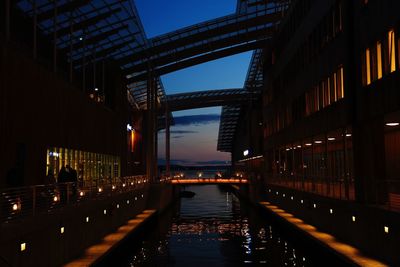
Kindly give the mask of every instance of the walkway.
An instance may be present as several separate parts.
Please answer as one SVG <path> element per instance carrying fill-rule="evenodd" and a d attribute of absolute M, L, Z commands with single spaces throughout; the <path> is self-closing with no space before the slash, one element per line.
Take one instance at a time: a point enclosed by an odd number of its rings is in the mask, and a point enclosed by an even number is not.
<path fill-rule="evenodd" d="M 358 266 L 369 267 L 382 267 L 387 265 L 374 259 L 365 256 L 361 254 L 359 250 L 347 244 L 341 242 L 331 235 L 320 231 L 315 227 L 311 225 L 307 224 L 302 220 L 289 213 L 282 209 L 268 202 L 260 202 L 261 206 L 266 209 L 278 216 L 282 219 L 288 223 L 295 226 L 298 230 L 305 233 L 313 239 L 324 246 L 328 247 L 339 255 L 346 259 L 351 263 Z"/>
<path fill-rule="evenodd" d="M 65 267 L 81 267 L 92 266 L 99 262 L 116 248 L 134 232 L 138 229 L 157 213 L 155 210 L 144 210 L 141 214 L 137 215 L 134 219 L 130 220 L 126 224 L 122 226 L 115 232 L 104 237 L 101 242 L 88 248 L 85 252 L 83 256 L 65 265 Z"/>
<path fill-rule="evenodd" d="M 182 184 L 186 185 L 191 184 L 247 184 L 248 180 L 247 179 L 227 178 L 189 178 L 187 179 L 172 179 L 171 182 L 173 184 Z"/>

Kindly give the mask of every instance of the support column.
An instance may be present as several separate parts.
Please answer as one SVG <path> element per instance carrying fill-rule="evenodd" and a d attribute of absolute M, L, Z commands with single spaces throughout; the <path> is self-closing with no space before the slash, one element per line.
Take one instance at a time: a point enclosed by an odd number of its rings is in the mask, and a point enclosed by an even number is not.
<path fill-rule="evenodd" d="M 73 48 L 73 13 L 71 10 L 70 15 L 69 23 L 70 28 L 69 35 L 69 80 L 71 84 L 73 81 L 73 60 L 72 56 Z"/>
<path fill-rule="evenodd" d="M 57 0 L 54 0 L 54 9 L 53 26 L 53 71 L 56 72 L 57 72 Z"/>
<path fill-rule="evenodd" d="M 5 0 L 5 33 L 6 41 L 9 41 L 10 37 L 10 0 Z"/>
<path fill-rule="evenodd" d="M 153 173 L 154 181 L 158 183 L 158 161 L 157 163 L 158 157 L 158 131 L 157 126 L 158 122 L 157 117 L 158 119 L 157 112 L 157 85 L 155 77 L 153 75 L 152 84 L 152 117 L 153 137 L 153 152 L 152 156 L 153 164 Z"/>
<path fill-rule="evenodd" d="M 33 52 L 32 50 L 33 55 L 33 59 L 36 60 L 37 58 L 37 5 L 36 0 L 34 0 L 33 5 L 33 40 Z"/>
<path fill-rule="evenodd" d="M 165 142 L 166 148 L 165 146 L 166 164 L 166 176 L 169 177 L 170 175 L 170 121 L 168 105 L 167 101 L 166 101 L 165 120 L 165 131 L 166 135 L 165 138 Z"/>
<path fill-rule="evenodd" d="M 153 163 L 152 159 L 153 145 L 152 121 L 152 111 L 151 113 L 152 105 L 152 88 L 151 90 L 152 84 L 152 73 L 150 67 L 148 70 L 147 91 L 147 96 L 146 98 L 147 102 L 146 127 L 147 131 L 146 140 L 146 171 L 147 179 L 152 182 L 153 182 L 153 171 L 152 173 L 153 168 L 152 167 Z"/>

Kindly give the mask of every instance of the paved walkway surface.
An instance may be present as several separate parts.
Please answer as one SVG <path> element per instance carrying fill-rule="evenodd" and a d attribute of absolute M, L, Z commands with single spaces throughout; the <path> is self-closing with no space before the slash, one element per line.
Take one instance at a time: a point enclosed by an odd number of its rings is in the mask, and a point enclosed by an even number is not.
<path fill-rule="evenodd" d="M 66 267 L 78 267 L 91 266 L 98 262 L 115 248 L 125 239 L 155 214 L 157 210 L 144 210 L 141 214 L 137 215 L 134 219 L 129 220 L 125 225 L 119 227 L 117 231 L 104 237 L 101 242 L 90 247 L 86 250 L 83 256 L 63 266 Z"/>
<path fill-rule="evenodd" d="M 307 224 L 302 220 L 289 213 L 282 209 L 268 202 L 260 202 L 261 206 L 270 211 L 274 213 L 296 227 L 296 228 L 312 237 L 314 239 L 333 250 L 340 255 L 347 259 L 355 265 L 366 267 L 374 267 L 389 266 L 385 264 L 376 260 L 363 255 L 358 249 L 347 244 L 343 243 L 339 241 L 333 236 L 329 234 L 322 232 L 318 230 L 314 226 Z"/>

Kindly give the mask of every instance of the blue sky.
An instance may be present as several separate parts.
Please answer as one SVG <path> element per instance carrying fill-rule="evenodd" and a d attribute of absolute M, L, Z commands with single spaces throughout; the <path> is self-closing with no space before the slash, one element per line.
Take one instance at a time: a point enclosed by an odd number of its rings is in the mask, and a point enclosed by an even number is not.
<path fill-rule="evenodd" d="M 222 163 L 230 160 L 230 154 L 216 151 L 218 135 L 219 119 L 214 115 L 220 115 L 221 107 L 209 108 L 174 112 L 174 116 L 178 122 L 192 120 L 192 123 L 177 124 L 171 128 L 171 159 L 186 165 L 200 165 L 204 162 L 211 162 Z M 234 13 L 236 8 L 236 0 L 135 0 L 147 37 L 152 37 L 201 22 Z M 165 75 L 161 77 L 167 94 L 189 92 L 216 89 L 241 88 L 244 83 L 251 56 L 251 51 L 217 60 Z M 164 149 L 164 133 L 159 134 L 159 158 L 163 160 L 165 156 Z"/>

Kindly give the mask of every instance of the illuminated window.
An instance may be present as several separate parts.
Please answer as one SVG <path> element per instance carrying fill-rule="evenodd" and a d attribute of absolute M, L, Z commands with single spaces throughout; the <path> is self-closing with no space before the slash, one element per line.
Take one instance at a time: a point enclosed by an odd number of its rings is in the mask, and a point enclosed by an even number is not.
<path fill-rule="evenodd" d="M 376 47 L 376 54 L 377 60 L 376 58 L 377 64 L 377 79 L 381 79 L 382 77 L 382 49 L 381 44 L 378 40 Z"/>
<path fill-rule="evenodd" d="M 395 34 L 393 30 L 390 30 L 388 34 L 388 55 L 389 69 L 389 73 L 396 71 L 396 61 L 395 42 Z"/>
<path fill-rule="evenodd" d="M 340 93 L 340 98 L 344 98 L 345 94 L 344 96 L 344 70 L 342 66 L 340 69 L 340 88 L 341 86 L 340 90 L 341 94 Z"/>
<path fill-rule="evenodd" d="M 342 98 L 344 98 L 344 74 L 343 67 L 340 67 L 338 71 L 336 76 L 337 78 L 337 84 L 336 88 L 337 94 L 336 92 L 337 98 L 338 100 Z"/>
<path fill-rule="evenodd" d="M 371 77 L 370 60 L 370 51 L 368 47 L 365 52 L 365 69 L 366 81 L 366 85 L 369 85 L 371 82 Z"/>

